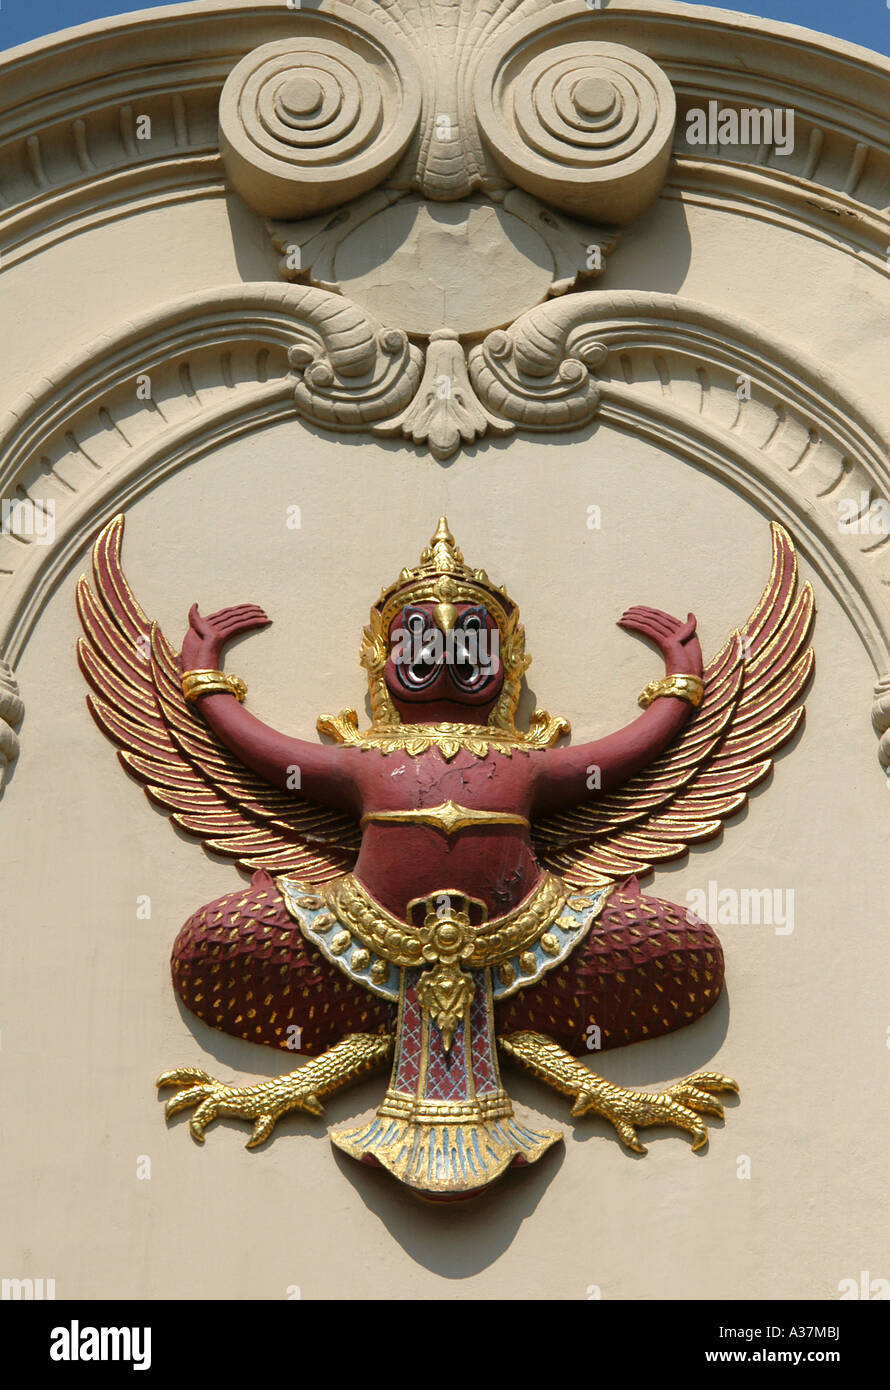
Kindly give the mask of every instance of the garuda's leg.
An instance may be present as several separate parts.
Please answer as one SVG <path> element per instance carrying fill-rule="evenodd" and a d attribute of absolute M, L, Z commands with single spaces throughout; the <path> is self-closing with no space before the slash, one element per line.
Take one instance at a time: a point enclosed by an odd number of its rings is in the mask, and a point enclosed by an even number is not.
<path fill-rule="evenodd" d="M 682 908 L 642 893 L 635 879 L 613 891 L 588 935 L 566 962 L 529 989 L 517 992 L 499 1006 L 495 1019 L 502 1052 L 562 1093 L 575 1097 L 572 1115 L 596 1112 L 611 1120 L 622 1140 L 635 1151 L 644 1152 L 634 1127 L 660 1123 L 677 1125 L 693 1134 L 693 1148 L 700 1148 L 708 1139 L 700 1114 L 722 1115 L 722 1106 L 711 1093 L 738 1090 L 732 1079 L 715 1072 L 699 1072 L 657 1093 L 629 1090 L 607 1082 L 574 1058 L 659 1036 L 692 1023 L 710 1009 L 719 997 L 723 980 L 723 953 L 709 924 L 688 917 Z"/>
<path fill-rule="evenodd" d="M 723 950 L 712 928 L 705 922 L 688 916 L 683 908 L 642 893 L 635 878 L 612 891 L 588 934 L 564 963 L 546 974 L 535 984 L 514 993 L 497 1006 L 495 1018 L 498 1035 L 527 1030 L 544 1032 L 574 1056 L 590 1057 L 592 1028 L 596 1028 L 596 1050 L 606 1050 L 654 1038 L 695 1022 L 713 1006 L 721 993 L 724 974 Z"/>
<path fill-rule="evenodd" d="M 244 1040 L 317 1057 L 349 1033 L 392 1033 L 395 1019 L 395 1007 L 348 978 L 303 937 L 273 880 L 263 871 L 256 872 L 250 884 L 199 909 L 185 923 L 174 943 L 171 963 L 174 989 L 186 1007 L 208 1025 Z"/>
<path fill-rule="evenodd" d="M 575 1097 L 571 1112 L 575 1118 L 594 1111 L 611 1121 L 622 1141 L 635 1152 L 645 1153 L 634 1126 L 665 1124 L 678 1126 L 693 1134 L 693 1149 L 701 1148 L 708 1140 L 707 1130 L 700 1117 L 701 1112 L 722 1116 L 724 1107 L 710 1092 L 737 1091 L 737 1085 L 731 1078 L 715 1072 L 696 1073 L 658 1093 L 641 1092 L 617 1086 L 594 1074 L 553 1041 L 541 1034 L 526 1031 L 499 1038 L 499 1045 L 504 1054 L 526 1067 L 541 1080 L 564 1094 Z"/>
<path fill-rule="evenodd" d="M 191 1134 L 199 1142 L 204 1142 L 204 1129 L 214 1119 L 221 1115 L 254 1121 L 254 1129 L 246 1147 L 255 1148 L 269 1137 L 278 1118 L 289 1111 L 299 1110 L 316 1115 L 323 1113 L 320 1098 L 387 1062 L 392 1055 L 393 1041 L 391 1036 L 355 1034 L 343 1039 L 320 1057 L 314 1058 L 295 1071 L 281 1077 L 244 1087 L 233 1086 L 216 1080 L 203 1071 L 195 1068 L 179 1068 L 164 1073 L 158 1078 L 157 1087 L 175 1086 L 186 1087 L 168 1100 L 165 1111 L 168 1118 L 191 1105 L 198 1105 L 190 1123 Z"/>
<path fill-rule="evenodd" d="M 293 1109 L 319 1115 L 321 1097 L 387 1062 L 392 1053 L 394 1008 L 346 978 L 305 941 L 270 876 L 260 870 L 249 885 L 200 909 L 185 923 L 174 944 L 172 959 L 173 984 L 182 1002 L 207 1024 L 236 1037 L 313 1056 L 302 1068 L 281 1077 L 246 1087 L 226 1085 L 193 1066 L 166 1071 L 158 1080 L 158 1087 L 183 1087 L 166 1104 L 168 1118 L 194 1104 L 197 1108 L 189 1126 L 195 1139 L 202 1143 L 204 1127 L 219 1115 L 254 1121 L 254 1130 L 247 1147 L 256 1147 L 269 1136 L 279 1116 Z"/>

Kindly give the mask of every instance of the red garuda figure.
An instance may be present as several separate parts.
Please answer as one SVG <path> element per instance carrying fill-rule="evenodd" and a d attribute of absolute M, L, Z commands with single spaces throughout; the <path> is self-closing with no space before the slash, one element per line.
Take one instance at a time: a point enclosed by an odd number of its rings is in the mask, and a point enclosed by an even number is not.
<path fill-rule="evenodd" d="M 562 1135 L 521 1123 L 501 1083 L 498 1051 L 574 1100 L 572 1114 L 606 1116 L 628 1148 L 642 1153 L 637 1127 L 671 1123 L 691 1133 L 695 1149 L 708 1142 L 703 1115 L 723 1113 L 715 1093 L 737 1089 L 730 1077 L 701 1071 L 654 1094 L 613 1086 L 580 1063 L 595 1029 L 603 1049 L 651 1038 L 691 1023 L 712 1007 L 723 985 L 723 953 L 711 927 L 677 906 L 641 893 L 638 877 L 717 833 L 771 766 L 770 755 L 792 735 L 803 714 L 798 701 L 811 673 L 812 591 L 798 586 L 795 551 L 786 531 L 774 523 L 772 574 L 753 614 L 704 669 L 695 624 L 642 606 L 627 610 L 619 625 L 650 640 L 664 656 L 666 674 L 639 697 L 645 712 L 620 731 L 585 745 L 554 747 L 569 725 L 537 709 L 526 732 L 513 719 L 528 658 L 515 604 L 483 572 L 467 566 L 443 518 L 415 568 L 405 569 L 373 605 L 360 656 L 369 678 L 373 725 L 361 733 L 354 710 L 317 721 L 339 746 L 317 745 L 278 733 L 245 710 L 243 682 L 219 669 L 227 642 L 270 621 L 255 605 L 232 607 L 205 618 L 193 606 L 180 658 L 134 599 L 119 564 L 123 517 L 105 528 L 93 548 L 93 588 L 79 581 L 80 665 L 94 692 L 89 707 L 130 771 L 178 826 L 254 873 L 249 886 L 212 902 L 187 920 L 172 950 L 173 985 L 184 1004 L 209 1025 L 244 1039 L 311 1054 L 312 1059 L 282 1078 L 239 1088 L 191 1067 L 163 1073 L 157 1084 L 181 1088 L 167 1103 L 168 1115 L 196 1105 L 190 1129 L 197 1141 L 218 1114 L 253 1121 L 249 1148 L 264 1142 L 285 1111 L 321 1112 L 320 1097 L 393 1058 L 389 1089 L 372 1122 L 330 1135 L 339 1149 L 384 1168 L 426 1197 L 448 1200 L 481 1191 L 509 1166 L 532 1163 Z"/>

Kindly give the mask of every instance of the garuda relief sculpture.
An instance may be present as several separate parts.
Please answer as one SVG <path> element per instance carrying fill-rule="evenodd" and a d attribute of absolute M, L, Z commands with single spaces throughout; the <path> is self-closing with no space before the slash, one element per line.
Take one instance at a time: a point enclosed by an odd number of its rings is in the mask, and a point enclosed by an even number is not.
<path fill-rule="evenodd" d="M 270 621 L 258 607 L 242 604 L 205 617 L 194 606 L 179 656 L 132 596 L 120 564 L 123 517 L 108 524 L 93 548 L 93 583 L 79 583 L 80 665 L 93 691 L 89 708 L 130 772 L 178 826 L 253 874 L 251 883 L 195 911 L 176 939 L 172 958 L 173 986 L 186 1006 L 213 1028 L 271 1047 L 299 1046 L 312 1059 L 283 1077 L 250 1086 L 230 1086 L 191 1066 L 165 1072 L 157 1084 L 177 1088 L 166 1113 L 195 1107 L 190 1130 L 197 1141 L 220 1114 L 252 1121 L 251 1148 L 265 1141 L 286 1111 L 320 1113 L 322 1096 L 392 1059 L 390 1086 L 372 1122 L 330 1135 L 346 1154 L 384 1167 L 421 1195 L 446 1201 L 479 1192 L 510 1166 L 530 1164 L 563 1136 L 529 1127 L 517 1117 L 499 1076 L 500 1055 L 572 1099 L 572 1116 L 603 1115 L 628 1147 L 644 1153 L 637 1130 L 656 1123 L 679 1126 L 699 1149 L 708 1140 L 703 1115 L 722 1113 L 717 1093 L 737 1088 L 727 1075 L 701 1071 L 655 1094 L 614 1086 L 581 1063 L 593 1026 L 607 1049 L 655 1037 L 693 1022 L 714 1005 L 723 984 L 723 956 L 712 927 L 640 889 L 639 877 L 717 832 L 771 767 L 770 755 L 792 736 L 804 712 L 798 702 L 812 670 L 812 591 L 798 586 L 795 551 L 784 529 L 772 525 L 773 566 L 761 601 L 705 668 L 692 614 L 684 622 L 651 608 L 629 608 L 619 625 L 648 639 L 664 657 L 666 675 L 645 687 L 642 714 L 620 731 L 583 745 L 555 747 L 569 725 L 536 709 L 526 731 L 513 721 L 528 656 L 516 605 L 482 570 L 468 567 L 443 518 L 415 568 L 405 568 L 373 605 L 360 656 L 369 678 L 373 723 L 362 733 L 354 710 L 317 721 L 336 747 L 281 735 L 246 710 L 244 683 L 219 669 L 227 642 Z"/>

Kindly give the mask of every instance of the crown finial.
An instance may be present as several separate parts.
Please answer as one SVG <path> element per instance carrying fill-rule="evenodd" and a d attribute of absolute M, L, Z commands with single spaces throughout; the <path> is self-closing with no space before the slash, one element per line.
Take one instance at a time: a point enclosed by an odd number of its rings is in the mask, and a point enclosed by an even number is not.
<path fill-rule="evenodd" d="M 420 567 L 442 573 L 468 572 L 462 554 L 456 543 L 445 516 L 441 516 L 428 545 L 421 555 Z"/>
<path fill-rule="evenodd" d="M 454 547 L 455 543 L 453 535 L 450 531 L 446 516 L 440 516 L 438 523 L 437 528 L 430 542 L 431 546 L 435 546 L 438 542 L 444 542 L 449 546 Z"/>

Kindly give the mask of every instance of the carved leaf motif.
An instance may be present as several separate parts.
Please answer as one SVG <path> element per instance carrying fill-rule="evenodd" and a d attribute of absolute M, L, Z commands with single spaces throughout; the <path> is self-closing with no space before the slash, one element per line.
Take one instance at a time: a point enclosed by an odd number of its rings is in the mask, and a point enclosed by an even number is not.
<path fill-rule="evenodd" d="M 489 432 L 500 435 L 509 434 L 515 426 L 486 410 L 478 400 L 469 379 L 463 350 L 456 335 L 447 329 L 432 334 L 427 354 L 425 370 L 413 401 L 401 415 L 375 428 L 378 434 L 402 434 L 417 444 L 427 443 L 433 456 L 442 462 L 450 458 L 464 445 Z"/>

